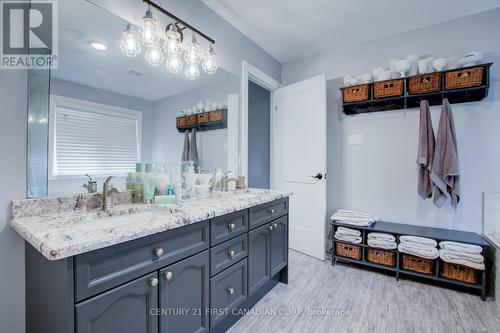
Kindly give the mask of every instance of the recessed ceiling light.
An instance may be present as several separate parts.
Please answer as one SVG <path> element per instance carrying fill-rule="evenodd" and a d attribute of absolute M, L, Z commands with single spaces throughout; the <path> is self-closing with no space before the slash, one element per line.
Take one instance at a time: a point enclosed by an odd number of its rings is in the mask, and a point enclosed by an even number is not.
<path fill-rule="evenodd" d="M 93 42 L 89 44 L 94 48 L 98 50 L 103 51 L 107 49 L 107 46 L 101 43 L 97 42 Z"/>

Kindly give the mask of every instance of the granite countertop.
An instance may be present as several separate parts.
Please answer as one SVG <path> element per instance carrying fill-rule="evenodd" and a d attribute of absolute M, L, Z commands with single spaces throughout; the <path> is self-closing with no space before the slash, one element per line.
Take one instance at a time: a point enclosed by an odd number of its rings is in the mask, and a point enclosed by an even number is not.
<path fill-rule="evenodd" d="M 57 260 L 128 241 L 191 224 L 286 197 L 290 197 L 291 193 L 267 190 L 250 189 L 224 193 L 218 192 L 206 198 L 194 198 L 175 204 L 166 205 L 124 204 L 118 205 L 108 211 L 80 209 L 62 212 L 36 215 L 24 215 L 15 211 L 11 225 L 22 237 L 40 252 L 49 260 Z M 47 205 L 46 201 L 33 201 L 31 198 L 30 207 L 25 204 L 27 210 L 34 210 L 33 206 L 38 202 Z M 13 206 L 20 205 L 20 201 L 16 201 Z"/>

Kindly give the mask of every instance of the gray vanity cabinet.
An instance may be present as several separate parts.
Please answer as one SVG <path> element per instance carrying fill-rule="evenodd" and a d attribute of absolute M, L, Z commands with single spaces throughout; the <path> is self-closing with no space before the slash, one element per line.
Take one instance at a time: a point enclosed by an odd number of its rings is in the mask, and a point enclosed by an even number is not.
<path fill-rule="evenodd" d="M 35 248 L 27 242 L 25 247 L 26 265 L 26 327 L 29 333 L 218 333 L 227 331 L 244 313 L 243 309 L 249 309 L 254 305 L 279 282 L 288 283 L 288 199 L 284 198 L 159 233 L 58 260 L 48 260 Z"/>
<path fill-rule="evenodd" d="M 157 308 L 158 300 L 158 279 L 157 272 L 141 277 L 86 301 L 77 304 L 75 308 L 77 333 L 108 333 L 112 332 L 129 333 L 135 333 L 139 332 L 150 333 L 158 333 L 158 318 L 151 313 Z M 46 306 L 50 306 L 50 302 Z"/>
<path fill-rule="evenodd" d="M 248 287 L 249 295 L 251 295 L 271 279 L 270 268 L 270 238 L 269 225 L 264 225 L 249 232 L 248 239 Z"/>
<path fill-rule="evenodd" d="M 209 254 L 207 250 L 201 253 L 183 260 L 160 270 L 160 283 L 159 306 L 162 312 L 157 314 L 160 316 L 160 333 L 197 333 L 208 332 L 209 328 L 209 319 L 208 315 L 209 305 Z"/>
<path fill-rule="evenodd" d="M 287 265 L 288 259 L 288 230 L 287 215 L 278 219 L 271 223 L 270 237 L 271 247 L 270 254 L 271 276 L 276 274 Z"/>

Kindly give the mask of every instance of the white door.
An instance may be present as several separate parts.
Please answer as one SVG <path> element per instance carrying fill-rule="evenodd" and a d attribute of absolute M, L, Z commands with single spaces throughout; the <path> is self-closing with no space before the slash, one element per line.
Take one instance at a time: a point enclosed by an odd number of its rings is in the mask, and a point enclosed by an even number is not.
<path fill-rule="evenodd" d="M 321 75 L 279 89 L 273 92 L 273 100 L 276 107 L 272 119 L 273 142 L 272 147 L 272 174 L 273 188 L 281 189 L 295 193 L 290 197 L 289 218 L 289 247 L 293 249 L 322 260 L 325 258 L 326 203 L 326 126 L 327 117 L 325 76 Z"/>

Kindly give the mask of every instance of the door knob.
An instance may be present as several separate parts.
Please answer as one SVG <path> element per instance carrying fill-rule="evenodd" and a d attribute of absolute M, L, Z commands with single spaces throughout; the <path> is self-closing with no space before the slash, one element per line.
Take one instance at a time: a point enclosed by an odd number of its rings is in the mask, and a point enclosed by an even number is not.
<path fill-rule="evenodd" d="M 323 179 L 323 175 L 322 173 L 318 173 L 315 175 L 310 176 L 311 178 L 315 178 L 315 179 L 319 180 Z"/>

